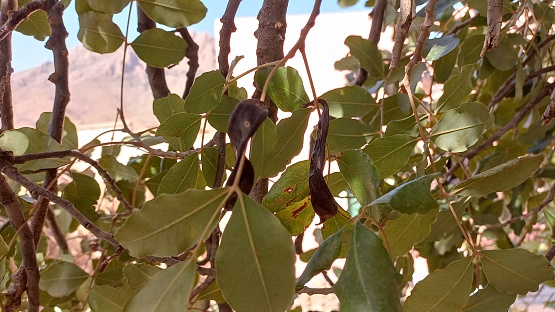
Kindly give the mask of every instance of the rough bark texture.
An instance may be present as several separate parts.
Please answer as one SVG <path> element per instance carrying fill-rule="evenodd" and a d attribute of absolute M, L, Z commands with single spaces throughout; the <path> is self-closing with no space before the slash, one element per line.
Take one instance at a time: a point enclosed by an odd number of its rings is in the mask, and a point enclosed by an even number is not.
<path fill-rule="evenodd" d="M 281 60 L 284 56 L 283 48 L 284 44 L 286 28 L 286 13 L 288 4 L 288 0 L 265 0 L 257 18 L 259 21 L 259 26 L 254 36 L 258 39 L 257 50 L 256 49 L 257 58 L 257 64 L 260 65 L 270 62 Z M 261 202 L 263 197 L 268 191 L 268 179 L 260 179 L 251 192 L 250 196 L 258 202 Z M 269 112 L 268 117 L 275 123 L 277 120 L 277 106 L 267 97 L 264 103 Z M 253 97 L 260 97 L 262 86 L 258 86 Z"/>
<path fill-rule="evenodd" d="M 11 66 L 12 56 L 12 47 L 11 32 L 0 42 L 0 118 L 2 124 L 1 129 L 2 132 L 14 128 L 13 109 L 12 105 L 11 76 L 13 70 Z M 9 14 L 18 8 L 18 4 L 17 0 L 2 0 L 0 10 L 0 25 L 3 25 L 8 19 Z"/>
<path fill-rule="evenodd" d="M 146 64 L 146 72 L 149 80 L 149 84 L 151 88 L 153 95 L 154 99 L 157 99 L 165 97 L 169 95 L 170 91 L 167 85 L 164 69 L 162 68 L 155 68 Z M 151 29 L 156 27 L 156 23 L 149 18 L 140 7 L 137 7 L 138 21 L 138 31 L 142 32 L 146 30 Z"/>
<path fill-rule="evenodd" d="M 413 0 L 401 0 L 400 7 L 400 13 L 397 24 L 396 28 L 395 41 L 394 46 L 392 50 L 392 59 L 390 65 L 390 69 L 394 69 L 398 67 L 400 61 L 404 43 L 411 25 L 413 17 Z"/>
<path fill-rule="evenodd" d="M 501 27 L 502 25 L 502 18 L 503 0 L 488 0 L 487 22 L 488 26 L 484 43 L 481 53 L 482 58 L 486 52 L 496 48 L 499 44 Z"/>
<path fill-rule="evenodd" d="M 230 0 L 227 5 L 226 10 L 224 14 L 220 20 L 222 24 L 222 27 L 220 31 L 219 48 L 218 60 L 219 68 L 223 76 L 226 77 L 229 71 L 229 67 L 230 67 L 228 58 L 230 53 L 230 41 L 232 33 L 236 31 L 236 27 L 234 21 L 235 16 L 239 6 L 242 0 Z"/>

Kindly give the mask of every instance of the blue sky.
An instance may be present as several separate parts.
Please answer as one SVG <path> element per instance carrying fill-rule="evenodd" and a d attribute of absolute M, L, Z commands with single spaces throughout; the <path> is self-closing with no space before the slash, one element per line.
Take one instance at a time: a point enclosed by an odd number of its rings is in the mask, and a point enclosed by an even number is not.
<path fill-rule="evenodd" d="M 36 39 L 15 32 L 13 40 L 13 57 L 12 66 L 16 72 L 22 71 L 36 66 L 52 59 L 51 51 L 44 49 L 44 42 L 37 41 Z M 208 9 L 207 17 L 199 23 L 191 26 L 190 29 L 197 32 L 207 32 L 213 35 L 214 31 L 214 20 L 221 18 L 228 2 L 224 0 L 204 0 L 203 3 Z M 64 12 L 64 19 L 69 35 L 67 39 L 67 44 L 70 49 L 81 43 L 77 40 L 78 24 L 78 19 L 73 4 Z M 321 8 L 321 12 L 354 11 L 371 11 L 363 6 L 366 1 L 362 0 L 354 6 L 346 9 L 339 7 L 336 0 L 323 0 Z M 242 0 L 241 4 L 237 13 L 238 17 L 256 16 L 262 4 L 262 0 Z M 307 0 L 289 0 L 288 14 L 306 14 L 312 12 L 313 1 Z M 120 27 L 124 33 L 128 14 L 127 7 L 123 12 L 115 16 L 114 20 Z M 136 29 L 136 19 L 134 13 L 132 17 L 129 37 L 130 41 L 137 36 Z"/>

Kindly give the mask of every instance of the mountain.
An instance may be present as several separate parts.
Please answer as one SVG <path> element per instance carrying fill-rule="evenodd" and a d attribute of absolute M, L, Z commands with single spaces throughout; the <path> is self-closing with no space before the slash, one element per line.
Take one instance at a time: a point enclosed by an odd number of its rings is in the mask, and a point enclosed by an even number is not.
<path fill-rule="evenodd" d="M 66 111 L 67 115 L 80 129 L 94 127 L 99 124 L 113 124 L 120 104 L 120 89 L 123 54 L 123 47 L 113 53 L 104 55 L 90 52 L 81 45 L 69 50 L 69 83 L 71 99 Z M 48 76 L 54 71 L 53 62 L 47 62 L 37 67 L 12 75 L 12 82 L 15 127 L 34 126 L 41 113 L 52 109 L 55 89 L 54 84 L 48 81 Z M 124 111 L 126 120 L 134 130 L 142 130 L 159 124 L 152 112 L 152 104 L 153 98 L 145 71 L 145 65 L 130 47 L 127 51 L 125 71 L 124 94 Z M 199 52 L 199 67 L 197 75 L 216 68 L 215 41 L 208 33 L 192 33 L 193 38 L 200 47 Z M 168 84 L 173 93 L 182 94 L 185 86 L 188 59 L 184 58 L 177 66 L 165 70 Z"/>

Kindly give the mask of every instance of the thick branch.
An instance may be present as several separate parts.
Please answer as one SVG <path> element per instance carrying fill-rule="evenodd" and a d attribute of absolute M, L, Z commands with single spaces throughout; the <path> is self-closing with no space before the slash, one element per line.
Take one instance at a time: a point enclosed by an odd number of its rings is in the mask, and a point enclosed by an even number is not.
<path fill-rule="evenodd" d="M 484 57 L 485 53 L 499 46 L 501 26 L 502 24 L 502 18 L 503 0 L 488 0 L 487 22 L 488 26 L 483 47 L 480 56 Z"/>
<path fill-rule="evenodd" d="M 46 9 L 49 0 L 34 0 L 21 7 L 20 9 L 9 14 L 4 15 L 4 13 L 1 14 L 8 18 L 0 20 L 0 41 L 2 41 L 17 28 L 17 26 L 31 15 L 31 14 L 40 9 Z M 16 6 L 11 9 L 12 10 L 17 9 L 17 1 L 16 1 Z M 12 0 L 6 2 L 9 7 Z M 4 3 L 4 1 L 1 2 Z"/>
<path fill-rule="evenodd" d="M 20 304 L 22 287 L 16 287 L 20 283 L 25 283 L 27 289 L 29 304 L 29 311 L 39 311 L 40 301 L 39 286 L 39 273 L 36 256 L 35 246 L 31 229 L 26 222 L 20 202 L 8 184 L 3 175 L 0 174 L 0 202 L 5 209 L 12 226 L 17 232 L 20 244 L 23 259 L 22 263 L 25 273 L 19 271 L 19 280 L 15 280 L 13 289 L 17 291 L 8 293 L 9 300 L 7 306 L 14 307 L 18 306 L 18 301 Z M 22 274 L 26 275 L 23 278 Z"/>
<path fill-rule="evenodd" d="M 397 68 L 399 64 L 404 44 L 405 39 L 407 38 L 410 27 L 412 22 L 414 9 L 413 6 L 413 0 L 401 0 L 400 7 L 400 12 L 397 23 L 396 27 L 395 42 L 392 51 L 392 57 L 390 65 L 390 71 Z"/>
<path fill-rule="evenodd" d="M 186 56 L 189 60 L 188 62 L 189 68 L 186 76 L 187 78 L 183 98 L 186 98 L 189 93 L 194 81 L 197 71 L 199 67 L 198 56 L 199 46 L 195 42 L 186 28 L 180 28 L 178 30 L 183 39 L 187 42 Z"/>
<path fill-rule="evenodd" d="M 0 43 L 0 106 L 1 132 L 14 128 L 11 82 L 11 75 L 13 70 L 11 66 L 12 58 L 12 50 L 11 31 L 6 33 L 5 37 Z M 13 11 L 17 10 L 18 6 L 17 0 L 7 0 L 1 2 L 0 15 L 0 24 L 9 25 L 10 20 L 9 17 Z"/>
<path fill-rule="evenodd" d="M 430 29 L 434 22 L 434 14 L 435 6 L 438 0 L 430 0 L 427 5 L 425 10 L 426 14 L 425 19 L 421 26 L 421 32 L 417 41 L 414 53 L 411 59 L 405 68 L 405 80 L 409 78 L 413 67 L 421 62 L 422 58 L 422 53 L 424 44 L 428 38 L 430 33 Z"/>
<path fill-rule="evenodd" d="M 231 37 L 232 33 L 237 30 L 234 21 L 236 13 L 240 4 L 241 0 L 229 0 L 225 12 L 220 20 L 222 24 L 222 28 L 220 30 L 219 47 L 218 62 L 220 71 L 224 77 L 227 77 L 229 70 L 229 62 L 228 58 L 230 53 L 230 45 Z"/>
<path fill-rule="evenodd" d="M 385 11 L 387 4 L 387 0 L 376 0 L 375 4 L 371 13 L 372 22 L 369 37 L 370 41 L 377 45 L 380 40 L 382 30 Z M 369 73 L 364 69 L 360 68 L 357 76 L 352 85 L 362 86 L 365 82 Z"/>
<path fill-rule="evenodd" d="M 157 99 L 165 97 L 169 95 L 170 91 L 167 85 L 164 69 L 162 68 L 155 68 L 149 65 L 146 65 L 146 72 L 149 80 L 149 84 L 151 88 L 154 98 Z M 138 21 L 138 32 L 142 32 L 156 27 L 156 23 L 149 18 L 144 12 L 139 5 L 137 7 Z"/>
<path fill-rule="evenodd" d="M 49 133 L 57 142 L 62 143 L 65 115 L 66 108 L 70 100 L 69 81 L 68 82 L 69 70 L 68 50 L 65 41 L 68 35 L 67 31 L 63 22 L 63 16 L 64 6 L 58 2 L 49 9 L 48 16 L 48 20 L 51 31 L 51 35 L 46 43 L 45 47 L 53 52 L 54 66 L 55 71 L 48 78 L 51 82 L 55 84 L 55 94 L 51 120 L 49 126 Z M 38 208 L 32 218 L 31 223 L 31 227 L 33 231 L 36 246 L 38 246 L 45 220 L 48 215 L 49 206 L 48 201 L 43 198 L 39 197 L 37 204 Z M 57 185 L 56 181 L 57 173 L 57 169 L 48 169 L 43 183 L 47 187 L 52 184 L 51 191 L 55 193 L 57 190 Z M 53 234 L 57 242 L 65 241 L 65 237 L 61 233 L 58 229 L 57 221 L 51 212 L 49 219 L 53 229 Z M 61 243 L 60 247 L 64 253 L 68 252 L 67 243 Z"/>

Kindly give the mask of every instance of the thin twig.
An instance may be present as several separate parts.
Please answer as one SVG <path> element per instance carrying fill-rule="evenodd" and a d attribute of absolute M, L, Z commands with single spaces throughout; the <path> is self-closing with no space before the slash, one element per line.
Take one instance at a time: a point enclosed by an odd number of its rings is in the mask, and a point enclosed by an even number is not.
<path fill-rule="evenodd" d="M 395 38 L 394 45 L 392 49 L 392 58 L 390 64 L 390 72 L 398 67 L 400 62 L 400 58 L 402 53 L 405 40 L 408 36 L 408 32 L 412 23 L 413 15 L 412 15 L 414 10 L 413 5 L 413 0 L 401 0 L 400 7 L 400 14 L 399 14 L 395 32 Z M 418 58 L 418 63 L 420 60 Z"/>
<path fill-rule="evenodd" d="M 385 10 L 387 6 L 387 0 L 376 0 L 372 11 L 370 14 L 372 18 L 372 22 L 369 37 L 368 39 L 372 42 L 377 45 L 379 43 L 381 35 Z M 353 82 L 353 85 L 362 86 L 365 82 L 369 73 L 364 69 L 360 68 L 356 78 Z"/>
<path fill-rule="evenodd" d="M 196 73 L 199 67 L 198 54 L 199 49 L 199 45 L 194 41 L 187 28 L 179 28 L 178 31 L 182 37 L 187 43 L 186 56 L 188 59 L 188 65 L 189 67 L 186 76 L 187 77 L 186 81 L 185 88 L 182 98 L 186 98 L 189 93 L 195 79 Z"/>
<path fill-rule="evenodd" d="M 297 294 L 301 294 L 303 293 L 309 295 L 309 296 L 318 294 L 323 295 L 333 294 L 335 293 L 333 289 L 334 288 L 311 288 L 304 286 L 301 290 L 297 291 Z"/>
<path fill-rule="evenodd" d="M 479 18 L 482 17 L 478 14 L 476 14 L 476 15 L 464 21 L 457 25 L 446 34 L 447 35 L 455 34 L 462 29 L 466 28 L 467 27 Z"/>
<path fill-rule="evenodd" d="M 227 77 L 229 70 L 229 63 L 228 58 L 231 50 L 230 45 L 231 37 L 232 33 L 237 30 L 234 21 L 238 8 L 242 0 L 229 0 L 225 11 L 221 19 L 222 26 L 220 30 L 219 47 L 218 62 L 220 71 L 224 77 Z"/>
<path fill-rule="evenodd" d="M 2 25 L 0 27 L 0 41 L 2 41 L 17 28 L 18 25 L 29 17 L 33 13 L 38 10 L 42 9 L 46 11 L 47 6 L 50 0 L 35 0 L 28 3 L 17 10 L 8 15 L 8 19 L 6 21 L 2 21 Z"/>

